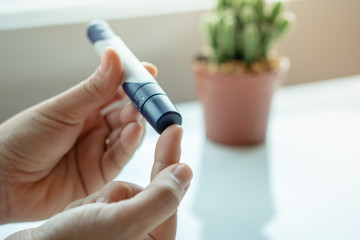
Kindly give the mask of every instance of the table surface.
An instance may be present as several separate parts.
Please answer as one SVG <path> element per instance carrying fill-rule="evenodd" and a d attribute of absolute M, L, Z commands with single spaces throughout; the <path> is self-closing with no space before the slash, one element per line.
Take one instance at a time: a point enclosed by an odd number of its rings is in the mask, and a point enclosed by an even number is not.
<path fill-rule="evenodd" d="M 254 147 L 229 147 L 215 144 L 205 138 L 201 106 L 196 102 L 179 104 L 178 107 L 184 118 L 184 132 L 181 161 L 191 165 L 195 176 L 187 194 L 179 207 L 178 240 L 211 240 L 220 239 L 263 240 L 267 239 L 278 240 L 360 240 L 360 75 L 350 77 L 288 87 L 279 89 L 274 98 L 266 144 Z M 131 161 L 116 179 L 130 181 L 146 187 L 149 181 L 155 145 L 158 135 L 149 127 L 143 143 Z M 39 225 L 42 222 L 9 224 L 0 226 L 0 240 L 17 230 Z"/>

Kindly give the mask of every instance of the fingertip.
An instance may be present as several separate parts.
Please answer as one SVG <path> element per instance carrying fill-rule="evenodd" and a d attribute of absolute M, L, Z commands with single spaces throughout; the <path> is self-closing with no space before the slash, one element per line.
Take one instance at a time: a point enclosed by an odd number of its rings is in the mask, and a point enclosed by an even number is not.
<path fill-rule="evenodd" d="M 167 167 L 180 161 L 181 151 L 181 143 L 183 130 L 181 126 L 177 125 L 171 125 L 163 131 L 163 132 L 160 136 L 156 146 L 154 163 L 151 176 L 152 179 L 162 170 Z"/>
<path fill-rule="evenodd" d="M 158 70 L 156 66 L 151 63 L 147 62 L 143 62 L 144 67 L 145 67 L 152 76 L 155 77 L 158 75 Z"/>
<path fill-rule="evenodd" d="M 59 119 L 63 122 L 74 124 L 77 124 L 87 118 L 96 110 L 98 110 L 108 105 L 113 102 L 119 92 L 118 90 L 121 85 L 122 77 L 123 73 L 120 59 L 114 49 L 110 48 L 107 48 L 104 53 L 101 59 L 100 65 L 91 76 L 86 79 L 75 86 L 54 97 L 51 101 L 46 101 L 42 107 L 47 113 L 47 115 L 54 119 Z"/>
<path fill-rule="evenodd" d="M 177 124 L 174 124 L 169 126 L 163 131 L 162 135 L 167 135 L 172 134 L 181 135 L 181 137 L 183 133 L 183 129 L 182 126 Z"/>
<path fill-rule="evenodd" d="M 181 126 L 177 124 L 172 124 L 174 125 L 171 125 L 164 130 L 160 136 L 159 142 L 164 141 L 161 139 L 170 138 L 171 138 L 171 141 L 182 142 L 181 141 L 183 134 L 183 130 L 182 126 Z M 170 140 L 166 140 L 169 141 L 170 141 Z"/>
<path fill-rule="evenodd" d="M 121 114 L 120 117 L 122 124 L 127 124 L 131 122 L 138 122 L 142 125 L 145 125 L 145 121 L 144 118 L 134 105 L 132 102 L 129 102 L 124 105 L 123 109 L 120 114 Z"/>
<path fill-rule="evenodd" d="M 133 153 L 139 146 L 142 140 L 142 134 L 144 130 L 144 126 L 141 123 L 137 122 L 132 122 L 128 124 L 127 124 L 123 130 L 122 135 L 121 133 L 120 141 L 123 147 L 123 148 L 130 157 Z"/>
<path fill-rule="evenodd" d="M 141 192 L 138 195 L 128 202 L 132 207 L 127 208 L 131 209 L 134 217 L 139 224 L 140 229 L 142 229 L 147 233 L 166 220 L 174 214 L 184 196 L 192 178 L 192 172 L 189 166 L 185 164 L 176 164 L 170 166 L 163 170 L 151 181 L 150 185 Z"/>
<path fill-rule="evenodd" d="M 114 181 L 109 183 L 100 191 L 98 198 L 97 196 L 96 202 L 100 202 L 111 203 L 117 202 L 128 199 L 132 198 L 143 190 L 143 188 L 135 184 L 127 182 Z"/>
<path fill-rule="evenodd" d="M 99 73 L 105 76 L 112 76 L 114 75 L 118 77 L 119 81 L 121 80 L 122 74 L 122 66 L 120 58 L 115 50 L 111 47 L 107 47 L 104 51 L 102 56 L 101 59 L 99 69 Z"/>
<path fill-rule="evenodd" d="M 183 163 L 178 163 L 172 170 L 172 171 L 174 175 L 178 180 L 183 188 L 185 189 L 190 183 L 193 177 L 193 173 L 192 170 L 187 164 Z"/>
<path fill-rule="evenodd" d="M 144 128 L 140 123 L 136 122 L 131 122 L 123 128 L 119 128 L 114 130 L 110 137 L 110 143 L 108 148 L 105 152 L 102 162 L 102 167 L 106 181 L 111 181 L 114 177 L 118 175 L 121 170 L 129 160 L 136 150 L 140 145 L 142 141 L 144 133 Z"/>
<path fill-rule="evenodd" d="M 112 57 L 110 51 L 110 49 L 105 49 L 104 54 L 102 55 L 100 64 L 99 69 L 102 74 L 106 74 L 109 70 L 111 66 L 112 61 Z"/>
<path fill-rule="evenodd" d="M 98 102 L 102 107 L 107 105 L 113 101 L 118 93 L 118 90 L 121 85 L 123 72 L 120 59 L 115 50 L 110 47 L 105 49 L 101 59 L 100 65 L 96 71 L 84 82 L 83 86 L 84 90 L 83 92 L 91 98 L 88 104 Z"/>
<path fill-rule="evenodd" d="M 158 156 L 159 158 L 163 158 L 165 159 L 171 157 L 171 155 L 174 155 L 174 153 L 180 151 L 180 146 L 182 138 L 182 130 L 176 126 L 171 126 L 166 129 L 163 132 L 160 136 L 156 145 L 155 154 L 155 160 L 158 160 Z M 159 153 L 161 154 L 156 154 Z"/>
<path fill-rule="evenodd" d="M 107 47 L 104 51 L 104 56 L 107 56 L 111 61 L 111 69 L 114 70 L 121 72 L 122 72 L 122 64 L 120 58 L 120 57 L 115 50 L 111 47 Z"/>

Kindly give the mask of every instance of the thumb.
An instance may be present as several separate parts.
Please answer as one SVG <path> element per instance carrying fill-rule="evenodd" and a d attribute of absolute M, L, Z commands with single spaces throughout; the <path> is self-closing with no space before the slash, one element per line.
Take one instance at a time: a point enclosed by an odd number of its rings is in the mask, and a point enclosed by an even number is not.
<path fill-rule="evenodd" d="M 133 198 L 124 202 L 119 202 L 119 211 L 114 211 L 115 222 L 122 218 L 131 216 L 132 223 L 136 223 L 136 228 L 130 227 L 127 229 L 135 231 L 129 234 L 130 236 L 134 236 L 134 239 L 139 239 L 145 236 L 165 221 L 175 213 L 189 185 L 193 175 L 191 168 L 185 164 L 181 163 L 179 164 L 175 164 L 168 167 L 159 173 L 153 180 L 149 186 L 139 193 Z M 124 207 L 128 210 L 126 216 L 123 215 L 123 211 Z"/>
<path fill-rule="evenodd" d="M 110 102 L 117 94 L 122 81 L 122 71 L 121 62 L 116 52 L 112 48 L 107 48 L 102 56 L 101 63 L 97 70 L 87 79 L 68 90 L 55 97 L 50 99 L 44 103 L 46 106 L 41 106 L 44 111 L 52 117 L 67 123 L 74 124 L 89 117 L 91 113 Z"/>

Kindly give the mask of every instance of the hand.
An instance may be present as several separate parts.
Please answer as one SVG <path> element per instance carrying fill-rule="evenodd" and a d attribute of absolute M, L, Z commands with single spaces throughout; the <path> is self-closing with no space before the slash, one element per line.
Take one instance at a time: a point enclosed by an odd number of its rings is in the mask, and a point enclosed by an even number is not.
<path fill-rule="evenodd" d="M 27 230 L 13 234 L 7 239 L 40 239 L 65 239 L 69 240 L 74 239 L 79 240 L 104 239 L 108 240 L 117 239 L 153 239 L 166 240 L 175 238 L 176 228 L 176 209 L 189 185 L 192 175 L 191 169 L 186 164 L 175 164 L 179 161 L 180 155 L 181 127 L 174 125 L 167 128 L 160 137 L 156 149 L 155 156 L 155 160 L 152 172 L 153 178 L 150 185 L 144 190 L 140 187 L 130 183 L 122 182 L 113 182 L 106 185 L 101 191 L 97 192 L 82 200 L 77 201 L 69 205 L 66 211 L 53 217 L 38 228 Z"/>
<path fill-rule="evenodd" d="M 137 110 L 131 103 L 112 111 L 104 116 L 102 110 L 115 101 L 125 97 L 121 84 L 122 74 L 121 62 L 115 51 L 107 48 L 102 58 L 100 67 L 86 80 L 67 91 L 22 112 L 0 125 L 0 224 L 18 221 L 29 221 L 47 218 L 60 211 L 71 202 L 84 197 L 98 190 L 115 177 L 130 158 L 141 142 L 144 132 L 145 124 Z M 111 141 L 110 148 L 106 151 L 103 144 L 108 137 Z M 156 68 L 148 64 L 147 67 L 151 74 L 156 75 Z"/>

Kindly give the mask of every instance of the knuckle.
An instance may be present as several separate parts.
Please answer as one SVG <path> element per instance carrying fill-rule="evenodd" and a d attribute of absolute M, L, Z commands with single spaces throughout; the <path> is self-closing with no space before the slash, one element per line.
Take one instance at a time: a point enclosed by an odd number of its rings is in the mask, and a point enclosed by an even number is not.
<path fill-rule="evenodd" d="M 178 205 L 180 204 L 181 199 L 180 195 L 181 191 L 181 189 L 175 181 L 173 183 L 169 184 L 162 185 L 162 186 L 158 188 L 158 195 L 161 201 L 167 204 Z"/>
<path fill-rule="evenodd" d="M 113 190 L 115 194 L 114 199 L 113 197 L 112 202 L 115 202 L 127 199 L 129 199 L 135 196 L 135 190 L 133 186 L 129 183 L 125 182 L 118 182 L 118 184 L 113 186 Z"/>
<path fill-rule="evenodd" d="M 100 84 L 99 85 L 99 80 L 97 74 L 94 74 L 90 79 L 83 82 L 83 88 L 86 93 L 92 97 L 96 99 L 103 100 L 108 100 L 109 98 L 108 94 L 105 87 Z"/>

